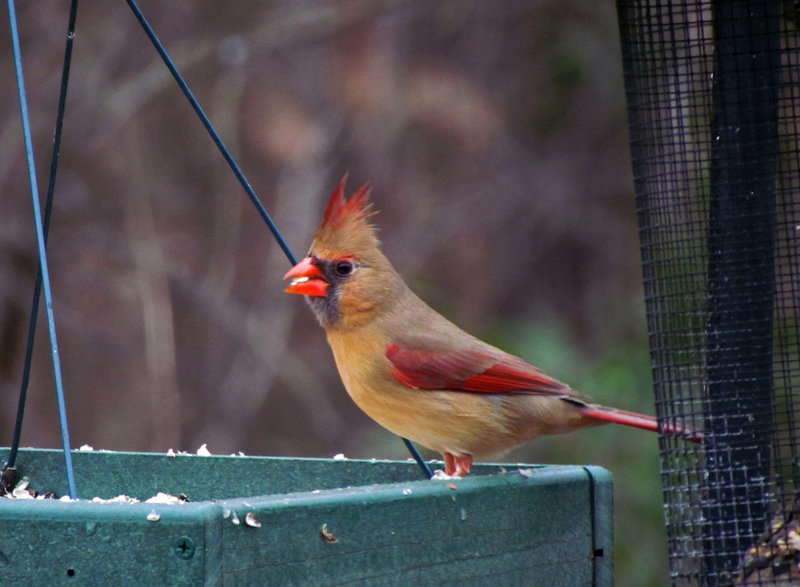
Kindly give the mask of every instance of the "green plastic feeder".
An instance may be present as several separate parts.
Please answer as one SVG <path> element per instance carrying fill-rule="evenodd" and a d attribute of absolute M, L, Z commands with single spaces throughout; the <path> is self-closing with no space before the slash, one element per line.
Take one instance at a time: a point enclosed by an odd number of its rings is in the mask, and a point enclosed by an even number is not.
<path fill-rule="evenodd" d="M 505 585 L 612 585 L 612 477 L 600 467 L 478 465 L 469 478 L 449 480 L 423 480 L 416 464 L 410 462 L 181 455 L 75 451 L 73 455 L 79 501 L 0 499 L 0 583 L 10 585 L 321 585 L 352 584 L 415 585 L 451 583 Z M 18 471 L 37 492 L 66 493 L 62 451 L 30 449 L 19 452 Z M 160 492 L 187 496 L 190 502 L 175 504 L 143 503 Z M 140 503 L 94 503 L 93 497 L 108 499 L 121 494 L 137 498 Z"/>

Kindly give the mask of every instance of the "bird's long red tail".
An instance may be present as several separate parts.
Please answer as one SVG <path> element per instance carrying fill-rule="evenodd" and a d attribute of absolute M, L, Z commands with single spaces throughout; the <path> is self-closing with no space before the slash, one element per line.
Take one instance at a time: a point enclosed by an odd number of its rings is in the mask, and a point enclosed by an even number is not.
<path fill-rule="evenodd" d="M 676 426 L 666 425 L 660 428 L 656 419 L 653 417 L 633 412 L 592 404 L 588 404 L 583 407 L 582 413 L 587 416 L 595 419 L 656 432 L 661 432 L 665 434 L 680 436 L 691 442 L 702 444 L 703 440 L 702 434 L 694 430 L 680 426 Z"/>

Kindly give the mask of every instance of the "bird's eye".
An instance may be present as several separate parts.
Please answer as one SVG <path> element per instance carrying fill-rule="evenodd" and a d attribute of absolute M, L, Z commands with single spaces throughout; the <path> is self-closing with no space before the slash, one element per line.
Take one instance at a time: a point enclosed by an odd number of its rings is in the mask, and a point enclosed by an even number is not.
<path fill-rule="evenodd" d="M 340 275 L 347 275 L 353 272 L 354 266 L 352 262 L 348 261 L 339 261 L 336 266 L 336 272 Z"/>

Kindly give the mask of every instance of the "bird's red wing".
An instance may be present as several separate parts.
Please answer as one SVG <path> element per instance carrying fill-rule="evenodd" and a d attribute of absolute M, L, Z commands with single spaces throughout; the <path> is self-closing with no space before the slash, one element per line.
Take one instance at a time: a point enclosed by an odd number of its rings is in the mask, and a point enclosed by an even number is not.
<path fill-rule="evenodd" d="M 435 352 L 404 348 L 392 343 L 386 350 L 386 356 L 392 364 L 395 379 L 406 386 L 422 389 L 493 393 L 513 393 L 543 395 L 563 395 L 572 393 L 568 386 L 548 376 L 535 367 L 518 358 L 491 347 L 486 351 L 478 350 L 466 350 Z"/>

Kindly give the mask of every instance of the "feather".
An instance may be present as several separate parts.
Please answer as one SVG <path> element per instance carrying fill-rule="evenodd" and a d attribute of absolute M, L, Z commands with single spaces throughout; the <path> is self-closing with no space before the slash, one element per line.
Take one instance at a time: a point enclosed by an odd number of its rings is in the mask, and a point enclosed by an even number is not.
<path fill-rule="evenodd" d="M 509 393 L 556 396 L 570 395 L 574 393 L 569 387 L 522 360 L 493 347 L 479 350 L 463 350 L 434 352 L 402 348 L 396 344 L 390 344 L 386 350 L 386 356 L 392 364 L 395 379 L 406 386 L 420 389 L 449 390 L 483 393 Z"/>
<path fill-rule="evenodd" d="M 349 199 L 345 200 L 344 191 L 347 180 L 347 174 L 340 181 L 331 196 L 323 216 L 321 229 L 331 229 L 338 230 L 345 229 L 348 224 L 357 223 L 365 220 L 375 214 L 371 209 L 369 198 L 371 191 L 369 184 L 362 185 Z"/>
<path fill-rule="evenodd" d="M 664 423 L 660 425 L 656 418 L 638 413 L 592 404 L 582 406 L 582 414 L 591 418 L 598 420 L 642 429 L 665 434 L 681 436 L 692 443 L 703 444 L 703 434 L 690 428 L 676 424 L 674 425 Z"/>
<path fill-rule="evenodd" d="M 366 256 L 380 254 L 379 243 L 374 227 L 368 219 L 375 214 L 369 201 L 370 189 L 368 184 L 363 185 L 349 199 L 345 200 L 344 193 L 347 176 L 344 176 L 332 194 L 325 211 L 322 222 L 311 246 L 311 253 L 324 258 L 336 258 L 348 255 Z"/>
<path fill-rule="evenodd" d="M 596 405 L 585 405 L 581 411 L 584 415 L 594 419 L 638 428 L 658 432 L 658 421 L 653 417 L 608 407 Z"/>

